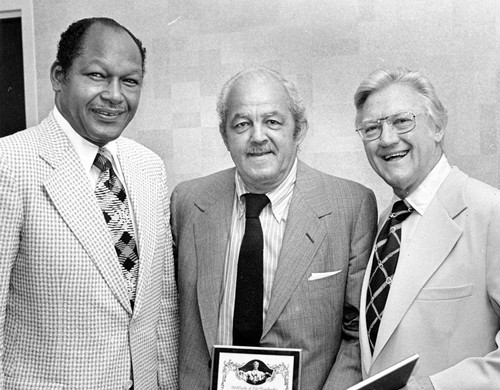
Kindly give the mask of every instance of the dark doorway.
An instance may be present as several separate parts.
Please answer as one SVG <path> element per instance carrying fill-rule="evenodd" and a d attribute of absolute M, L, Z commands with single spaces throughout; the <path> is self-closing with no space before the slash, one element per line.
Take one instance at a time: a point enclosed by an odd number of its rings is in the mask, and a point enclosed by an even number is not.
<path fill-rule="evenodd" d="M 23 58 L 21 17 L 14 17 L 12 18 L 0 18 L 0 137 L 5 136 L 26 128 L 25 105 L 24 82 Z"/>

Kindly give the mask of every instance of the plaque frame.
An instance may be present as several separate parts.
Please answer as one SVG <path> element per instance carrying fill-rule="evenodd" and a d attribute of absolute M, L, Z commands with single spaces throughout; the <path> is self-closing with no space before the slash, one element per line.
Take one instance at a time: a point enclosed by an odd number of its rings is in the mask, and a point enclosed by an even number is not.
<path fill-rule="evenodd" d="M 210 390 L 239 390 L 246 389 L 251 390 L 266 389 L 270 388 L 280 390 L 300 390 L 301 357 L 302 349 L 283 348 L 247 347 L 223 345 L 215 345 L 213 349 L 211 371 L 211 377 Z"/>

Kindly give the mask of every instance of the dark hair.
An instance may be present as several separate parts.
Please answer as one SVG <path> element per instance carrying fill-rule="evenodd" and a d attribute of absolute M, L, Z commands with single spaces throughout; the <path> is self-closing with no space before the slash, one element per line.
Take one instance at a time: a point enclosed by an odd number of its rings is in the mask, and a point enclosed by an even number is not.
<path fill-rule="evenodd" d="M 242 79 L 250 79 L 254 77 L 270 77 L 274 79 L 283 86 L 289 99 L 289 108 L 295 123 L 294 138 L 301 132 L 303 128 L 308 126 L 305 107 L 303 102 L 294 83 L 284 77 L 282 74 L 275 70 L 264 66 L 256 66 L 240 71 L 228 80 L 224 85 L 219 95 L 217 106 L 217 110 L 219 117 L 219 129 L 222 135 L 225 134 L 227 122 L 228 104 L 228 97 L 232 89 L 237 82 Z"/>
<path fill-rule="evenodd" d="M 129 34 L 136 44 L 141 54 L 142 64 L 142 71 L 144 76 L 145 70 L 145 64 L 146 50 L 143 46 L 141 41 L 129 30 L 111 18 L 101 17 L 96 17 L 92 18 L 87 18 L 79 20 L 71 24 L 61 35 L 58 45 L 58 49 L 56 59 L 61 68 L 62 74 L 66 77 L 75 59 L 81 54 L 83 47 L 84 39 L 89 28 L 95 24 L 101 24 L 110 27 L 123 30 Z"/>

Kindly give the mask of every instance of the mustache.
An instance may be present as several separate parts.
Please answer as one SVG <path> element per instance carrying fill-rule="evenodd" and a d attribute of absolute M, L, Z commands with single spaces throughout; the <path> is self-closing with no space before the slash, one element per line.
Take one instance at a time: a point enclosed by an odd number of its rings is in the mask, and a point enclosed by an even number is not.
<path fill-rule="evenodd" d="M 266 153 L 273 152 L 272 148 L 271 147 L 267 145 L 264 145 L 260 146 L 256 145 L 250 147 L 246 150 L 247 154 L 261 154 Z"/>

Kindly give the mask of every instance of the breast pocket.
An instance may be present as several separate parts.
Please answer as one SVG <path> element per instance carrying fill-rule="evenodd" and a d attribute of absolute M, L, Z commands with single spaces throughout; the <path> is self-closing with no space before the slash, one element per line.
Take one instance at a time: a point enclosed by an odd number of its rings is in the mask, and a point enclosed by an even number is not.
<path fill-rule="evenodd" d="M 474 299 L 473 299 L 474 284 L 464 284 L 464 285 L 440 287 L 430 287 L 422 289 L 416 298 L 407 314 L 406 323 L 418 328 L 422 327 L 422 333 L 425 335 L 426 345 L 433 345 L 436 350 L 447 350 L 450 338 L 456 333 L 458 327 L 468 319 L 474 310 Z"/>
<path fill-rule="evenodd" d="M 426 301 L 456 300 L 472 296 L 473 292 L 473 284 L 466 284 L 464 285 L 455 286 L 437 287 L 433 287 L 423 288 L 420 292 L 415 300 Z"/>

